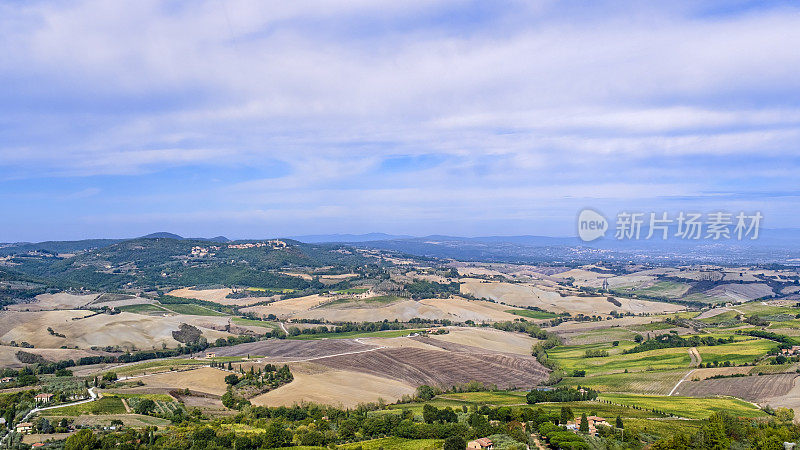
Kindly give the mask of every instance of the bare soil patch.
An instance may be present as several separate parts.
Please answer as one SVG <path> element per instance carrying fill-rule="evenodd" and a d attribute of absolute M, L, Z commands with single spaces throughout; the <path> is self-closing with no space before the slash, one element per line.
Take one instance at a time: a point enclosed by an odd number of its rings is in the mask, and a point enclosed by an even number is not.
<path fill-rule="evenodd" d="M 28 303 L 21 303 L 7 306 L 7 309 L 11 311 L 34 311 L 61 310 L 78 309 L 83 307 L 94 301 L 98 296 L 98 294 L 78 295 L 66 293 L 58 293 L 54 294 L 43 294 L 36 296 L 32 302 Z"/>
<path fill-rule="evenodd" d="M 749 374 L 753 367 L 748 366 L 742 366 L 740 367 L 728 367 L 708 368 L 696 369 L 689 378 L 691 380 L 704 380 L 711 377 L 719 375 L 748 374 Z"/>
<path fill-rule="evenodd" d="M 30 349 L 22 349 L 17 347 L 5 346 L 0 346 L 0 368 L 19 368 L 25 365 L 16 358 L 16 353 L 21 350 L 30 353 L 36 354 L 41 356 L 47 360 L 54 362 L 71 359 L 76 360 L 82 357 L 101 355 L 105 355 L 105 352 L 88 350 L 66 349 L 42 349 L 38 348 Z"/>
<path fill-rule="evenodd" d="M 179 344 L 173 337 L 172 332 L 178 330 L 181 323 L 188 323 L 198 327 L 210 342 L 222 337 L 228 337 L 228 333 L 212 328 L 223 328 L 228 318 L 220 317 L 188 316 L 173 315 L 167 316 L 149 316 L 124 312 L 119 314 L 94 314 L 89 311 L 63 310 L 58 311 L 24 312 L 6 312 L 2 318 L 3 322 L 8 320 L 6 328 L 11 328 L 0 336 L 0 342 L 7 344 L 11 341 L 28 342 L 39 348 L 52 348 L 57 349 L 63 346 L 87 349 L 94 347 L 116 346 L 141 349 L 159 348 L 164 344 L 173 347 Z M 52 334 L 46 331 L 49 326 L 57 334 Z"/>
<path fill-rule="evenodd" d="M 446 387 L 474 381 L 497 385 L 501 388 L 531 388 L 541 383 L 548 376 L 548 371 L 532 357 L 506 354 L 474 354 L 463 352 L 437 351 L 413 348 L 388 348 L 380 350 L 356 354 L 330 357 L 319 359 L 314 362 L 337 369 L 350 370 L 390 378 L 416 386 L 424 384 Z"/>
<path fill-rule="evenodd" d="M 266 305 L 255 306 L 241 309 L 242 311 L 252 313 L 263 316 L 273 314 L 281 318 L 286 318 L 293 317 L 298 313 L 303 312 L 331 301 L 335 299 L 335 297 L 316 295 L 307 296 L 275 301 Z"/>
<path fill-rule="evenodd" d="M 734 396 L 746 400 L 756 402 L 769 398 L 786 395 L 791 389 L 798 374 L 779 374 L 774 375 L 753 376 L 715 379 L 708 379 L 700 381 L 685 381 L 679 386 L 673 395 L 683 396 L 704 397 L 716 395 L 723 395 Z"/>
<path fill-rule="evenodd" d="M 331 321 L 370 321 L 395 320 L 406 321 L 416 317 L 433 320 L 447 319 L 459 322 L 470 320 L 477 322 L 493 322 L 519 318 L 504 311 L 509 308 L 495 303 L 484 301 L 467 300 L 462 298 L 450 298 L 446 299 L 399 300 L 383 305 L 373 305 L 362 307 L 345 306 L 341 307 L 334 305 L 289 313 L 291 317 L 310 319 L 319 319 Z M 263 311 L 269 311 L 271 305 L 267 305 Z"/>
<path fill-rule="evenodd" d="M 456 327 L 448 327 L 449 334 L 431 336 L 431 339 L 470 346 L 476 347 L 497 352 L 505 352 L 523 355 L 530 355 L 532 347 L 538 340 L 520 333 L 512 333 L 490 328 Z"/>
<path fill-rule="evenodd" d="M 350 339 L 295 340 L 273 340 L 260 341 L 232 346 L 210 349 L 209 352 L 215 352 L 217 356 L 244 356 L 248 355 L 273 358 L 296 359 L 314 358 L 370 349 L 375 347 Z"/>
<path fill-rule="evenodd" d="M 311 363 L 291 364 L 294 381 L 277 389 L 252 398 L 251 402 L 256 405 L 269 406 L 287 406 L 309 402 L 347 407 L 353 407 L 361 403 L 376 402 L 380 399 L 390 402 L 395 402 L 404 395 L 412 395 L 415 391 L 415 387 L 401 381 L 359 372 L 335 369 Z"/>
<path fill-rule="evenodd" d="M 212 302 L 224 305 L 233 306 L 247 306 L 266 301 L 274 300 L 273 296 L 257 297 L 229 298 L 226 296 L 234 291 L 228 288 L 196 290 L 191 288 L 181 288 L 169 292 L 168 294 L 174 296 L 178 297 L 195 299 Z"/>
<path fill-rule="evenodd" d="M 167 372 L 154 375 L 150 375 L 139 378 L 147 387 L 157 389 L 161 388 L 174 389 L 180 389 L 189 388 L 190 390 L 220 396 L 224 394 L 227 386 L 224 380 L 225 376 L 229 375 L 229 372 L 209 367 L 202 367 L 197 369 L 173 372 Z"/>
<path fill-rule="evenodd" d="M 621 306 L 616 305 L 608 301 L 605 296 L 591 297 L 572 295 L 562 296 L 552 288 L 535 286 L 528 284 L 516 284 L 501 282 L 481 282 L 471 281 L 461 284 L 461 291 L 479 298 L 485 298 L 510 305 L 525 307 L 535 307 L 554 312 L 582 313 L 588 315 L 607 314 L 613 311 L 639 313 L 657 313 L 674 312 L 684 309 L 682 306 L 666 303 L 624 298 L 617 298 Z"/>

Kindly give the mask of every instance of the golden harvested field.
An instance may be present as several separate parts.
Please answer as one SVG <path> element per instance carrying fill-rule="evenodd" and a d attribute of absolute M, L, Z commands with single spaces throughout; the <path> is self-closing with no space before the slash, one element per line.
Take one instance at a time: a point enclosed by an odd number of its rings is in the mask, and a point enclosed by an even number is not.
<path fill-rule="evenodd" d="M 78 309 L 94 301 L 100 295 L 96 294 L 82 295 L 77 295 L 66 293 L 57 293 L 55 294 L 43 294 L 36 296 L 33 302 L 29 303 L 20 303 L 7 306 L 7 309 L 11 311 L 34 311 Z"/>
<path fill-rule="evenodd" d="M 283 275 L 291 276 L 303 279 L 309 281 L 313 279 L 312 275 L 306 273 L 288 272 L 279 272 Z"/>
<path fill-rule="evenodd" d="M 229 373 L 225 371 L 209 367 L 202 367 L 197 369 L 182 371 L 168 372 L 145 376 L 139 378 L 147 387 L 155 389 L 182 389 L 187 387 L 191 390 L 219 396 L 223 395 L 226 391 L 226 384 L 224 379 Z"/>
<path fill-rule="evenodd" d="M 270 314 L 274 314 L 279 317 L 284 318 L 293 317 L 296 313 L 305 311 L 336 299 L 336 297 L 324 296 L 315 294 L 307 296 L 276 301 L 265 305 L 243 308 L 242 311 L 257 314 L 264 316 Z"/>
<path fill-rule="evenodd" d="M 209 341 L 222 337 L 227 337 L 228 333 L 209 328 L 216 325 L 222 325 L 221 317 L 187 316 L 149 316 L 125 312 L 113 315 L 103 314 L 94 315 L 89 311 L 63 310 L 59 311 L 25 312 L 3 312 L 0 319 L 5 325 L 0 332 L 5 331 L 0 337 L 0 343 L 19 342 L 26 341 L 40 348 L 59 348 L 63 345 L 85 349 L 93 347 L 119 346 L 129 348 L 146 349 L 159 348 L 164 344 L 173 347 L 179 344 L 172 336 L 172 332 L 178 330 L 181 323 L 188 323 L 198 327 Z M 55 336 L 46 331 L 49 326 L 54 332 L 67 337 Z"/>
<path fill-rule="evenodd" d="M 497 276 L 506 277 L 506 274 L 493 269 L 488 268 L 484 267 L 476 267 L 469 266 L 465 267 L 459 267 L 457 268 L 459 275 L 464 276 Z"/>
<path fill-rule="evenodd" d="M 572 269 L 552 275 L 553 278 L 564 279 L 573 278 L 576 285 L 585 285 L 591 282 L 595 282 L 611 276 L 610 274 L 604 274 L 597 272 L 580 268 Z"/>
<path fill-rule="evenodd" d="M 293 317 L 312 319 L 323 319 L 331 321 L 377 321 L 398 319 L 404 321 L 417 317 L 427 319 L 448 319 L 456 321 L 472 320 L 478 322 L 490 322 L 506 320 L 513 320 L 517 317 L 505 312 L 501 305 L 480 301 L 470 301 L 460 298 L 445 299 L 402 300 L 388 304 L 382 307 L 350 308 L 322 308 L 298 313 Z"/>
<path fill-rule="evenodd" d="M 538 340 L 523 334 L 506 332 L 490 328 L 458 327 L 448 327 L 449 333 L 442 335 L 432 335 L 431 339 L 442 341 L 477 347 L 498 352 L 506 352 L 524 355 L 530 355 L 532 347 Z"/>
<path fill-rule="evenodd" d="M 519 318 L 506 312 L 507 307 L 492 302 L 469 300 L 461 298 L 412 300 L 408 299 L 401 299 L 384 304 L 362 305 L 358 303 L 333 304 L 327 305 L 340 297 L 313 295 L 292 299 L 282 300 L 266 305 L 244 308 L 243 312 L 251 312 L 265 316 L 271 313 L 283 319 L 293 318 L 304 319 L 319 319 L 331 321 L 356 321 L 409 320 L 416 317 L 428 319 L 447 319 L 460 322 L 471 320 L 478 322 L 490 322 L 512 320 Z"/>
<path fill-rule="evenodd" d="M 189 288 L 182 288 L 171 291 L 167 294 L 178 297 L 189 298 L 207 301 L 230 306 L 247 306 L 272 299 L 272 297 L 261 297 L 227 298 L 226 296 L 234 291 L 229 288 L 196 290 Z"/>
<path fill-rule="evenodd" d="M 478 298 L 485 298 L 511 305 L 526 307 L 533 306 L 552 312 L 569 312 L 573 314 L 582 313 L 588 315 L 607 314 L 613 311 L 641 313 L 658 313 L 675 312 L 685 308 L 672 304 L 633 299 L 617 298 L 622 306 L 618 306 L 608 301 L 605 296 L 597 297 L 585 297 L 570 295 L 563 297 L 556 291 L 528 284 L 516 284 L 501 282 L 484 282 L 471 281 L 461 284 L 461 291 L 472 295 Z"/>
<path fill-rule="evenodd" d="M 149 426 L 165 427 L 171 423 L 169 420 L 151 416 L 132 414 L 106 414 L 102 415 L 82 415 L 67 418 L 74 419 L 75 425 L 86 427 L 90 427 L 101 426 L 106 427 L 110 426 L 112 420 L 122 420 L 123 424 L 128 427 L 139 428 L 143 428 Z M 62 416 L 53 415 L 48 417 L 51 421 L 58 422 Z M 40 436 L 35 434 L 30 436 Z"/>
<path fill-rule="evenodd" d="M 713 376 L 720 375 L 747 374 L 752 370 L 752 366 L 740 366 L 738 367 L 729 367 L 707 368 L 698 369 L 694 370 L 688 380 L 704 380 Z"/>
<path fill-rule="evenodd" d="M 380 338 L 376 338 L 359 338 L 358 341 L 369 345 L 393 348 L 414 348 L 430 350 L 441 350 L 440 347 L 434 346 L 416 339 L 408 337 Z"/>
<path fill-rule="evenodd" d="M 319 278 L 323 279 L 336 280 L 341 280 L 356 277 L 358 277 L 358 274 L 352 273 L 347 273 L 343 274 L 323 275 Z"/>
<path fill-rule="evenodd" d="M 289 406 L 305 402 L 309 402 L 348 407 L 354 407 L 360 403 L 375 402 L 382 399 L 389 403 L 395 402 L 404 395 L 412 395 L 415 391 L 415 387 L 400 381 L 359 372 L 334 369 L 311 363 L 300 363 L 291 365 L 294 381 L 277 389 L 252 398 L 251 402 L 256 405 L 267 406 Z"/>
<path fill-rule="evenodd" d="M 22 442 L 26 444 L 31 445 L 35 443 L 45 442 L 49 440 L 55 440 L 53 441 L 63 440 L 75 433 L 74 430 L 73 432 L 44 434 L 40 433 L 23 435 L 22 438 Z"/>
<path fill-rule="evenodd" d="M 23 351 L 40 355 L 46 359 L 53 362 L 103 354 L 102 352 L 87 350 L 65 349 L 56 348 L 50 349 L 35 348 L 31 349 L 6 346 L 0 346 L 0 367 L 19 368 L 24 365 L 16 358 L 17 351 Z"/>
<path fill-rule="evenodd" d="M 217 356 L 223 357 L 230 356 L 245 356 L 249 355 L 273 358 L 281 358 L 287 360 L 300 360 L 374 349 L 374 346 L 368 345 L 354 339 L 288 340 L 271 340 L 259 341 L 218 348 L 208 350 L 215 352 Z"/>

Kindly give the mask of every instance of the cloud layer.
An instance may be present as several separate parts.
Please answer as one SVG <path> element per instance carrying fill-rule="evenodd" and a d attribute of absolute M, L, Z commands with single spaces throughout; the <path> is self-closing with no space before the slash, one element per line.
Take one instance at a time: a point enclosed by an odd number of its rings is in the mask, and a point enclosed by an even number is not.
<path fill-rule="evenodd" d="M 0 199 L 18 214 L 0 222 L 0 241 L 109 235 L 124 236 L 161 229 L 190 234 L 228 234 L 236 237 L 338 232 L 489 234 L 571 234 L 577 208 L 665 210 L 761 209 L 769 226 L 800 226 L 797 213 L 800 130 L 800 10 L 790 3 L 708 2 L 536 2 L 406 1 L 306 2 L 216 1 L 181 3 L 138 0 L 126 2 L 11 2 L 0 5 Z"/>

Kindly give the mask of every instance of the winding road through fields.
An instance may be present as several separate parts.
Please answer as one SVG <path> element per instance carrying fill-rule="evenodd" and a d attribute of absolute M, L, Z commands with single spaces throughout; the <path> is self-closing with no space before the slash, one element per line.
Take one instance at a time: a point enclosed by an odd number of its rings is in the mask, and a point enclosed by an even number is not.
<path fill-rule="evenodd" d="M 696 347 L 693 347 L 688 350 L 690 356 L 691 362 L 691 367 L 698 367 L 702 361 L 702 358 L 698 351 Z M 677 382 L 668 395 L 668 396 L 672 396 L 677 389 L 696 369 L 692 369 Z"/>
<path fill-rule="evenodd" d="M 35 408 L 29 411 L 23 418 L 20 423 L 28 421 L 32 416 L 41 411 L 54 409 L 83 404 L 95 401 L 99 398 L 96 392 L 94 387 L 88 389 L 88 393 L 91 395 L 89 399 L 82 400 L 75 402 L 47 407 Z M 7 439 L 15 432 L 9 431 L 0 441 L 0 447 L 4 446 Z M 13 426 L 11 429 L 13 430 Z"/>

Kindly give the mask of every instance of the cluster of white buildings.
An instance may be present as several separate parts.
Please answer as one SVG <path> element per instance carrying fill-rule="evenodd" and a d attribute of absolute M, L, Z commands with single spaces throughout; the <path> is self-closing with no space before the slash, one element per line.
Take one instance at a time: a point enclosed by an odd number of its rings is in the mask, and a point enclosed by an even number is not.
<path fill-rule="evenodd" d="M 227 248 L 232 249 L 244 249 L 253 248 L 270 247 L 275 249 L 282 248 L 286 248 L 287 246 L 286 242 L 279 240 L 269 240 L 264 242 L 247 243 L 239 244 L 228 244 Z"/>

